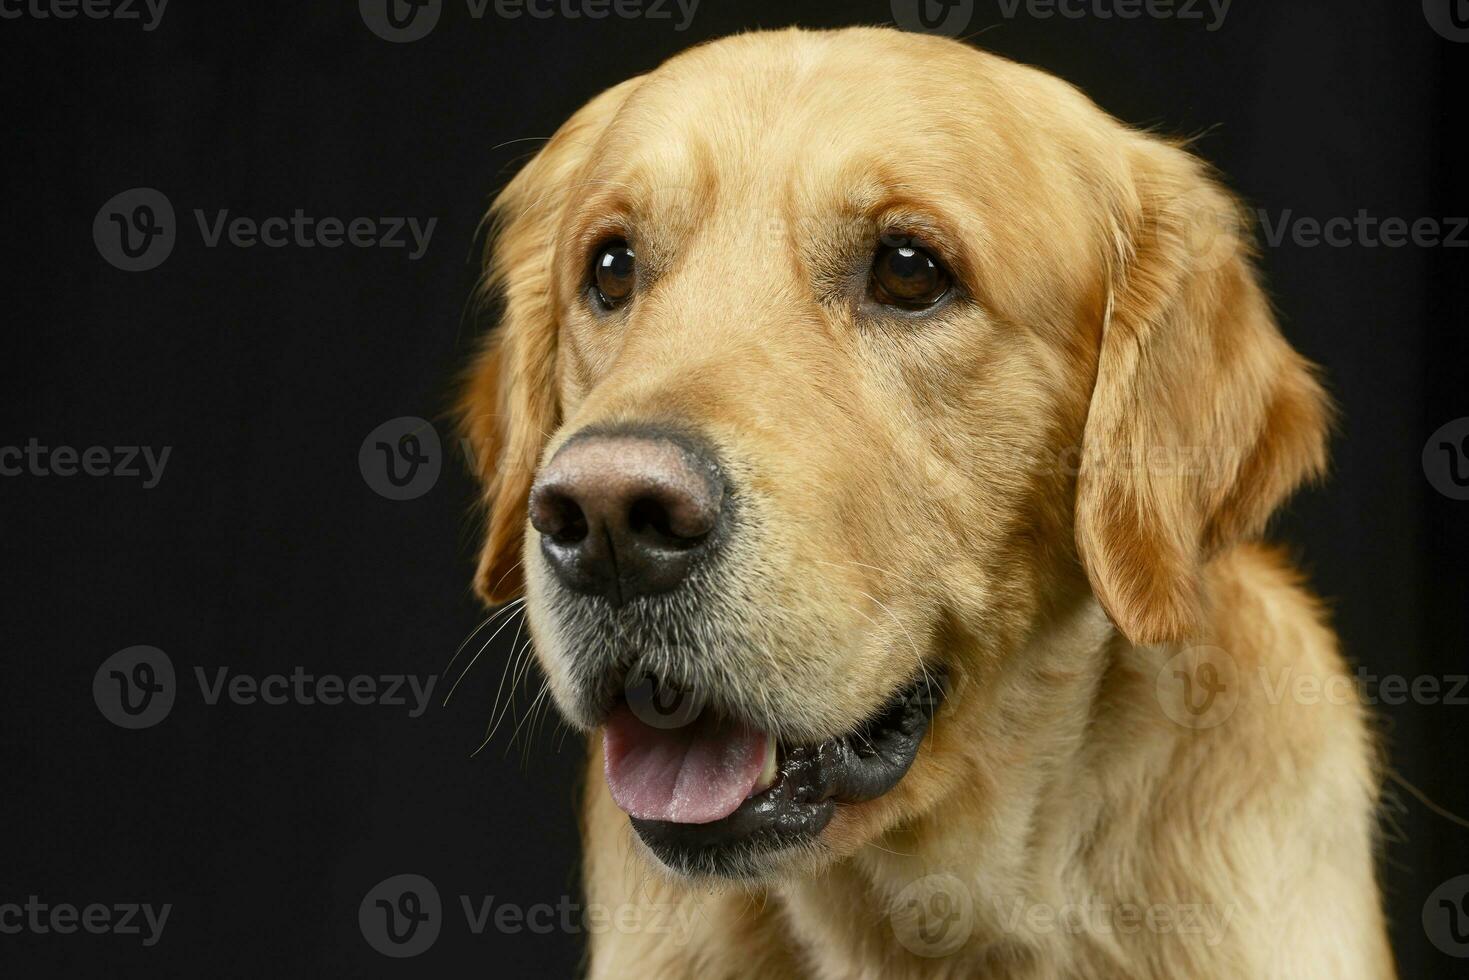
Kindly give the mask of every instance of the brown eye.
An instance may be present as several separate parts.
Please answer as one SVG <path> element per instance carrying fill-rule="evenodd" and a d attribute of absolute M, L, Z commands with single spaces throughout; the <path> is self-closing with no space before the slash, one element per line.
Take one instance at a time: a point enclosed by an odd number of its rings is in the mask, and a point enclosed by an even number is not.
<path fill-rule="evenodd" d="M 879 303 L 911 309 L 925 308 L 939 301 L 949 290 L 950 278 L 947 272 L 930 253 L 921 248 L 909 244 L 900 246 L 884 245 L 879 248 L 874 258 L 872 270 L 872 297 Z"/>
<path fill-rule="evenodd" d="M 611 309 L 626 301 L 632 294 L 636 284 L 634 253 L 626 242 L 618 241 L 603 247 L 596 256 L 593 267 L 594 292 L 597 300 L 605 309 Z"/>

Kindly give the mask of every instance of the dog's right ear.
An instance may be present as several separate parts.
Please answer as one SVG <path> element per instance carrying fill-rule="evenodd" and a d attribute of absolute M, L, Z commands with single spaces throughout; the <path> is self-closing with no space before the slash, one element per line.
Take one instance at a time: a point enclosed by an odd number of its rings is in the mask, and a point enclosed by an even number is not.
<path fill-rule="evenodd" d="M 503 311 L 497 327 L 490 332 L 465 378 L 457 406 L 461 435 L 469 442 L 470 458 L 481 484 L 488 515 L 486 538 L 475 579 L 475 590 L 486 601 L 495 605 L 521 594 L 524 584 L 521 566 L 529 494 L 544 447 L 561 418 L 557 389 L 557 297 L 553 278 L 555 237 L 564 211 L 592 149 L 638 79 L 632 79 L 602 93 L 573 115 L 497 197 L 489 212 L 490 233 L 480 299 L 499 303 Z"/>
<path fill-rule="evenodd" d="M 1119 629 L 1135 644 L 1179 643 L 1198 635 L 1203 623 L 1202 567 L 1217 553 L 1261 532 L 1272 513 L 1298 485 L 1324 471 L 1331 407 L 1312 366 L 1289 346 L 1279 329 L 1252 265 L 1249 238 L 1236 202 L 1192 155 L 1152 138 L 1137 138 L 1130 146 L 1128 193 L 1120 196 L 1118 245 L 1078 481 L 1076 513 L 1077 544 L 1095 593 Z"/>

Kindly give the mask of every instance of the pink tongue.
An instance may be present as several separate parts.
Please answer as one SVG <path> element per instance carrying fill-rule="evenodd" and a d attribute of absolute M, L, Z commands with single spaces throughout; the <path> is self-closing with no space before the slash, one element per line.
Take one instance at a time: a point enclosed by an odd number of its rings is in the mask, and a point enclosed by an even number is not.
<path fill-rule="evenodd" d="M 604 727 L 605 774 L 611 794 L 618 806 L 634 818 L 692 824 L 711 823 L 732 814 L 751 793 L 761 773 L 767 748 L 766 734 L 715 721 L 708 712 L 691 724 L 666 730 L 646 725 L 623 703 L 613 713 Z"/>

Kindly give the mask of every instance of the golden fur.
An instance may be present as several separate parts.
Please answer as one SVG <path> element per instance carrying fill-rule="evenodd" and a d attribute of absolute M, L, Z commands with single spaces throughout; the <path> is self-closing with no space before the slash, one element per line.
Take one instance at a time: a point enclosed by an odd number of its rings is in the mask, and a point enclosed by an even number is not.
<path fill-rule="evenodd" d="M 539 661 L 563 706 L 577 636 L 553 614 L 549 579 L 527 526 L 527 496 L 537 468 L 569 435 L 593 423 L 671 419 L 717 445 L 754 521 L 696 654 L 782 737 L 822 738 L 851 728 L 924 664 L 947 664 L 954 688 L 908 776 L 886 797 L 841 809 L 815 849 L 762 866 L 740 887 L 674 877 L 645 852 L 605 790 L 595 736 L 584 795 L 585 883 L 588 901 L 613 908 L 668 909 L 685 930 L 609 928 L 591 937 L 591 977 L 1385 978 L 1394 975 L 1373 872 L 1378 763 L 1356 698 L 1300 697 L 1300 679 L 1330 684 L 1347 673 L 1317 604 L 1280 555 L 1252 542 L 1288 492 L 1323 469 L 1330 407 L 1309 366 L 1282 338 L 1253 270 L 1235 202 L 1183 148 L 1120 125 L 1065 82 L 952 41 L 879 29 L 747 34 L 696 48 L 602 94 L 574 115 L 497 198 L 489 281 L 505 313 L 471 372 L 462 407 L 467 433 L 484 451 L 489 528 L 476 586 L 492 604 L 523 594 Z M 873 310 L 849 284 L 881 233 L 919 234 L 953 271 L 961 298 L 926 319 Z M 636 240 L 640 293 L 624 313 L 598 318 L 583 300 L 590 251 L 611 232 Z M 1178 700 L 1223 677 L 1224 718 L 1180 716 Z"/>

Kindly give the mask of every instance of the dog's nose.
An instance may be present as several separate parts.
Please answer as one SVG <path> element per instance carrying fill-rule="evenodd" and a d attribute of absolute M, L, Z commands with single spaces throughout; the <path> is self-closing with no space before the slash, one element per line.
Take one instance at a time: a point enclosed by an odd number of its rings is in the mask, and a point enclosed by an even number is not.
<path fill-rule="evenodd" d="M 604 596 L 615 605 L 675 588 L 717 543 L 725 482 L 710 454 L 664 436 L 629 433 L 587 433 L 572 437 L 540 473 L 530 495 L 530 521 L 541 536 L 541 550 L 559 580 L 573 591 Z"/>

